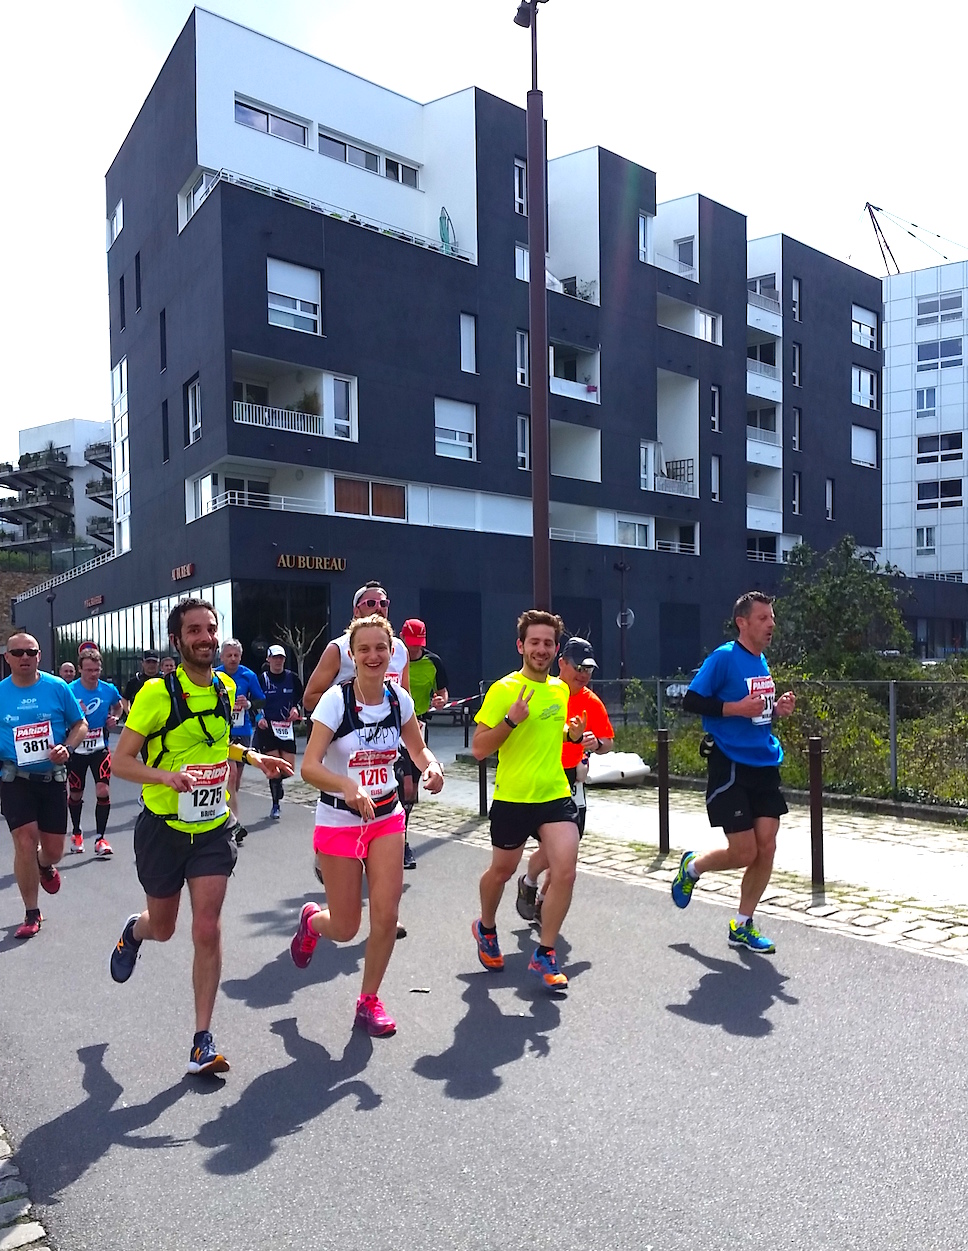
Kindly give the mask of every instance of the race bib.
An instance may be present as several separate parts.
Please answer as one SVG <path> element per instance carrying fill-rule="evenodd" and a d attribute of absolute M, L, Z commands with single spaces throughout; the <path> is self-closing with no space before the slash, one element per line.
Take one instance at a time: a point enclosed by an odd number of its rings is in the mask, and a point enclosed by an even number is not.
<path fill-rule="evenodd" d="M 228 810 L 226 788 L 228 776 L 228 761 L 216 764 L 194 765 L 186 766 L 186 771 L 196 780 L 195 788 L 189 792 L 180 792 L 178 796 L 178 820 L 188 823 L 198 823 L 211 821 L 226 815 Z"/>
<path fill-rule="evenodd" d="M 750 694 L 762 697 L 765 702 L 764 710 L 760 715 L 751 718 L 752 724 L 763 725 L 769 725 L 772 721 L 775 699 L 775 686 L 772 676 L 767 675 L 746 678 Z"/>
<path fill-rule="evenodd" d="M 239 728 L 245 725 L 246 711 L 243 707 L 237 710 L 233 710 L 232 721 L 231 723 L 233 728 Z"/>
<path fill-rule="evenodd" d="M 270 724 L 273 733 L 278 740 L 284 742 L 294 742 L 294 732 L 292 723 L 287 721 L 277 722 L 273 721 Z"/>
<path fill-rule="evenodd" d="M 388 670 L 385 676 L 385 680 L 395 683 L 399 685 L 401 681 L 401 674 L 394 672 Z"/>
<path fill-rule="evenodd" d="M 103 727 L 95 730 L 89 730 L 88 734 L 74 750 L 80 754 L 93 754 L 105 747 Z"/>
<path fill-rule="evenodd" d="M 571 788 L 572 797 L 577 807 L 580 809 L 587 807 L 584 782 L 580 782 L 576 781 Z"/>
<path fill-rule="evenodd" d="M 386 796 L 396 790 L 396 780 L 393 768 L 397 755 L 396 749 L 358 749 L 351 754 L 348 761 L 348 774 L 374 801 Z"/>
<path fill-rule="evenodd" d="M 43 721 L 26 725 L 14 727 L 14 735 L 16 762 L 20 767 L 40 763 L 49 764 L 49 751 L 54 745 L 50 721 Z"/>

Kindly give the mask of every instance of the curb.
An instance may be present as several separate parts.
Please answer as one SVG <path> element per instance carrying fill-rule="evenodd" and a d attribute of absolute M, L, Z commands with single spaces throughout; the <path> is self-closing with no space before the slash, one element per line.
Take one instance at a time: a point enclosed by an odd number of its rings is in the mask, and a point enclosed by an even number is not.
<path fill-rule="evenodd" d="M 50 1251 L 46 1244 L 47 1234 L 43 1226 L 31 1215 L 32 1207 L 26 1185 L 21 1177 L 15 1161 L 13 1150 L 2 1125 L 0 1125 L 0 1251 L 18 1251 L 22 1248 L 32 1251 Z"/>

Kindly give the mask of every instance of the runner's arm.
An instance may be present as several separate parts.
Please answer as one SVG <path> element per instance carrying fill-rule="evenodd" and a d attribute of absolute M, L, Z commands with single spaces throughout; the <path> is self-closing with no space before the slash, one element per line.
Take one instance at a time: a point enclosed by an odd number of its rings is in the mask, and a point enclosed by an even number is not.
<path fill-rule="evenodd" d="M 112 753 L 112 773 L 123 780 L 129 781 L 142 785 L 166 785 L 177 791 L 187 791 L 193 789 L 193 779 L 186 773 L 174 773 L 149 766 L 142 761 L 140 752 L 146 738 L 125 726 Z"/>
<path fill-rule="evenodd" d="M 322 694 L 334 684 L 340 668 L 340 651 L 334 642 L 329 642 L 325 648 L 303 692 L 303 704 L 307 713 L 311 713 L 315 708 Z"/>
<path fill-rule="evenodd" d="M 424 741 L 416 715 L 401 727 L 401 737 L 413 763 L 425 774 L 432 770 L 436 771 L 425 782 L 425 788 L 434 793 L 440 789 L 443 783 L 444 772 L 440 763 L 429 751 Z"/>
<path fill-rule="evenodd" d="M 64 746 L 69 750 L 73 750 L 86 736 L 88 732 L 88 725 L 86 720 L 82 719 L 73 723 L 70 727 L 65 738 Z"/>
<path fill-rule="evenodd" d="M 331 728 L 317 721 L 313 721 L 310 738 L 305 750 L 301 770 L 301 777 L 316 789 L 343 795 L 347 802 L 357 799 L 359 789 L 355 781 L 346 775 L 333 772 L 322 763 L 333 737 L 334 732 Z"/>

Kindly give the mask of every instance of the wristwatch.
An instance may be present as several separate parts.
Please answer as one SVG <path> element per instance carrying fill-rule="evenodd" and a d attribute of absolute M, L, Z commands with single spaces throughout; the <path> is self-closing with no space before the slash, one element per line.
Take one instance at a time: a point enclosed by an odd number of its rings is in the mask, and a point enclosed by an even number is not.
<path fill-rule="evenodd" d="M 510 729 L 512 730 L 517 727 L 517 723 L 513 722 L 508 715 L 505 715 L 503 719 Z"/>

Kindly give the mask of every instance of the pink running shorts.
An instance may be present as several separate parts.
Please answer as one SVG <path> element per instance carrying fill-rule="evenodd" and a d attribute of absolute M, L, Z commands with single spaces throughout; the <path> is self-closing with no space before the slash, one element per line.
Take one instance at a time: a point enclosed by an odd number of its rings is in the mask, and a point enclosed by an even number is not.
<path fill-rule="evenodd" d="M 370 843 L 377 838 L 388 835 L 405 833 L 406 817 L 402 807 L 387 816 L 366 824 L 362 823 L 346 826 L 336 826 L 316 825 L 314 831 L 314 849 L 315 853 L 366 860 Z"/>

